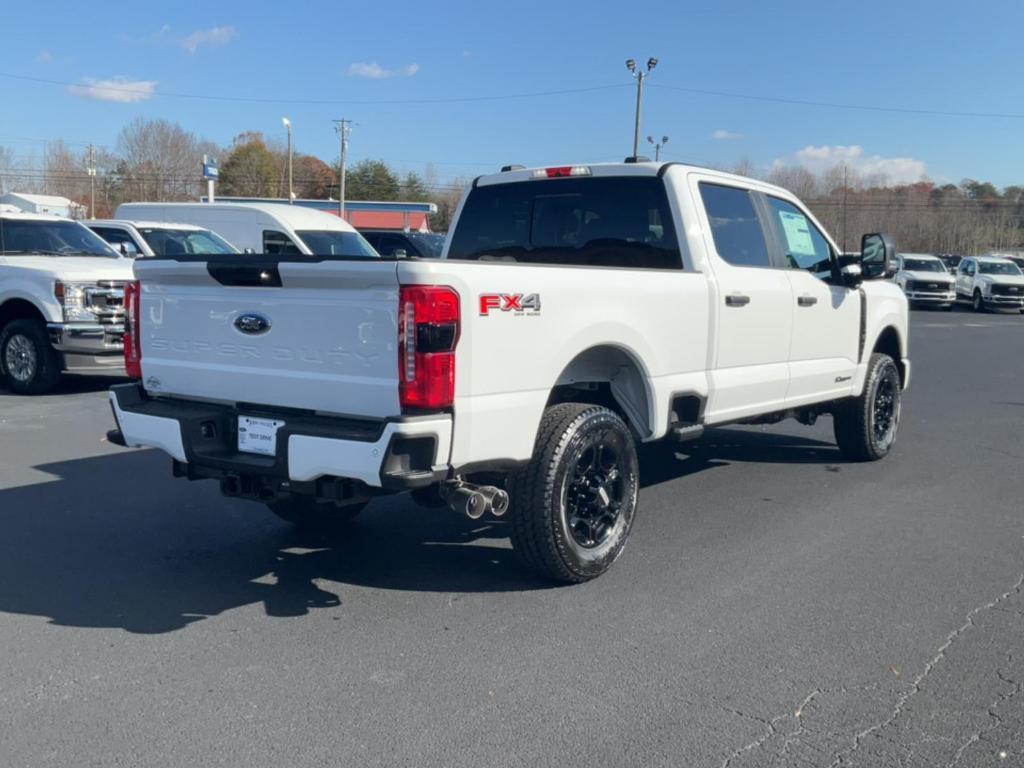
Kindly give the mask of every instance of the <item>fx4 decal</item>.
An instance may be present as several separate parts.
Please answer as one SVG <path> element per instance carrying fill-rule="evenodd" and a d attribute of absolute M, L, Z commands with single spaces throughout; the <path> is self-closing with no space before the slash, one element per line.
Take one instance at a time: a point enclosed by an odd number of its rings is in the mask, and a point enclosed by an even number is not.
<path fill-rule="evenodd" d="M 514 294 L 492 293 L 490 294 L 481 294 L 479 303 L 480 315 L 488 316 L 493 309 L 503 312 L 512 312 L 516 314 L 539 314 L 541 307 L 540 295 L 536 293 L 528 294 Z"/>

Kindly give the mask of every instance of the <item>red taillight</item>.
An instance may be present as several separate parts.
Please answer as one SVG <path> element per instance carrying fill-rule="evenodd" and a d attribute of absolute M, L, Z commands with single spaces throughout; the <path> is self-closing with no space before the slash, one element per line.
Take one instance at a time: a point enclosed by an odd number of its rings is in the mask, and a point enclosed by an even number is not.
<path fill-rule="evenodd" d="M 142 379 L 141 366 L 140 308 L 141 288 L 139 281 L 133 281 L 126 284 L 124 290 L 124 302 L 126 314 L 125 327 L 123 342 L 125 366 L 129 377 L 135 379 Z"/>
<path fill-rule="evenodd" d="M 443 286 L 406 286 L 401 288 L 399 306 L 400 403 L 404 410 L 438 409 L 450 407 L 454 401 L 455 369 L 455 348 L 460 334 L 460 299 L 455 289 Z"/>

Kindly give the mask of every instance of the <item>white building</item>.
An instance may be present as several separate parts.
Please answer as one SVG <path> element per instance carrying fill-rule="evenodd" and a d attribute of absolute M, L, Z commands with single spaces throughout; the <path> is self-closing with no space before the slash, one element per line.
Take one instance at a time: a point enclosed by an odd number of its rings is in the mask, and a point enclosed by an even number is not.
<path fill-rule="evenodd" d="M 8 205 L 13 206 L 22 211 L 32 213 L 49 214 L 79 219 L 86 216 L 86 207 L 61 196 L 9 192 L 0 196 L 0 205 Z"/>

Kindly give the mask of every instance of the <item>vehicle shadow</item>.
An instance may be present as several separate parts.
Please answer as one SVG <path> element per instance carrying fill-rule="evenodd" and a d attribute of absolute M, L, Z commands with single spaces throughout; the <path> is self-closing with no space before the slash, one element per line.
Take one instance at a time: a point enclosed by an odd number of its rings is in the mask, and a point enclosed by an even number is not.
<path fill-rule="evenodd" d="M 91 374 L 64 374 L 60 378 L 56 389 L 47 396 L 57 396 L 107 391 L 111 386 L 128 382 L 128 379 L 122 376 L 113 376 L 98 373 Z M 10 390 L 3 376 L 0 376 L 0 396 L 21 397 Z"/>
<path fill-rule="evenodd" d="M 525 571 L 509 548 L 505 521 L 470 521 L 446 509 L 423 509 L 404 496 L 376 500 L 347 530 L 329 535 L 305 533 L 277 520 L 259 504 L 223 499 L 212 482 L 189 483 L 169 478 L 166 456 L 149 450 L 114 453 L 34 467 L 54 479 L 0 490 L 0 611 L 44 617 L 61 626 L 118 628 L 144 634 L 169 632 L 232 609 L 261 604 L 268 617 L 301 616 L 315 609 L 344 609 L 335 584 L 441 593 L 474 593 L 545 589 L 553 586 Z M 737 430 L 713 430 L 702 444 L 688 444 L 685 459 L 667 446 L 643 446 L 643 485 L 668 481 L 735 461 L 822 462 L 834 457 L 827 444 L 788 435 Z"/>

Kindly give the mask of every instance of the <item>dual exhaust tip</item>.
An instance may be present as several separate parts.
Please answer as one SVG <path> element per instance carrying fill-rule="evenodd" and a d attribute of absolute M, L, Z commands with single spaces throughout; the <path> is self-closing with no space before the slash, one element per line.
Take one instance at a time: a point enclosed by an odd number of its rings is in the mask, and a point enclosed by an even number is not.
<path fill-rule="evenodd" d="M 475 485 L 463 482 L 456 482 L 442 486 L 442 495 L 446 502 L 452 510 L 465 515 L 472 520 L 477 520 L 489 513 L 495 517 L 502 517 L 509 509 L 510 501 L 508 492 L 495 486 L 483 485 Z"/>

